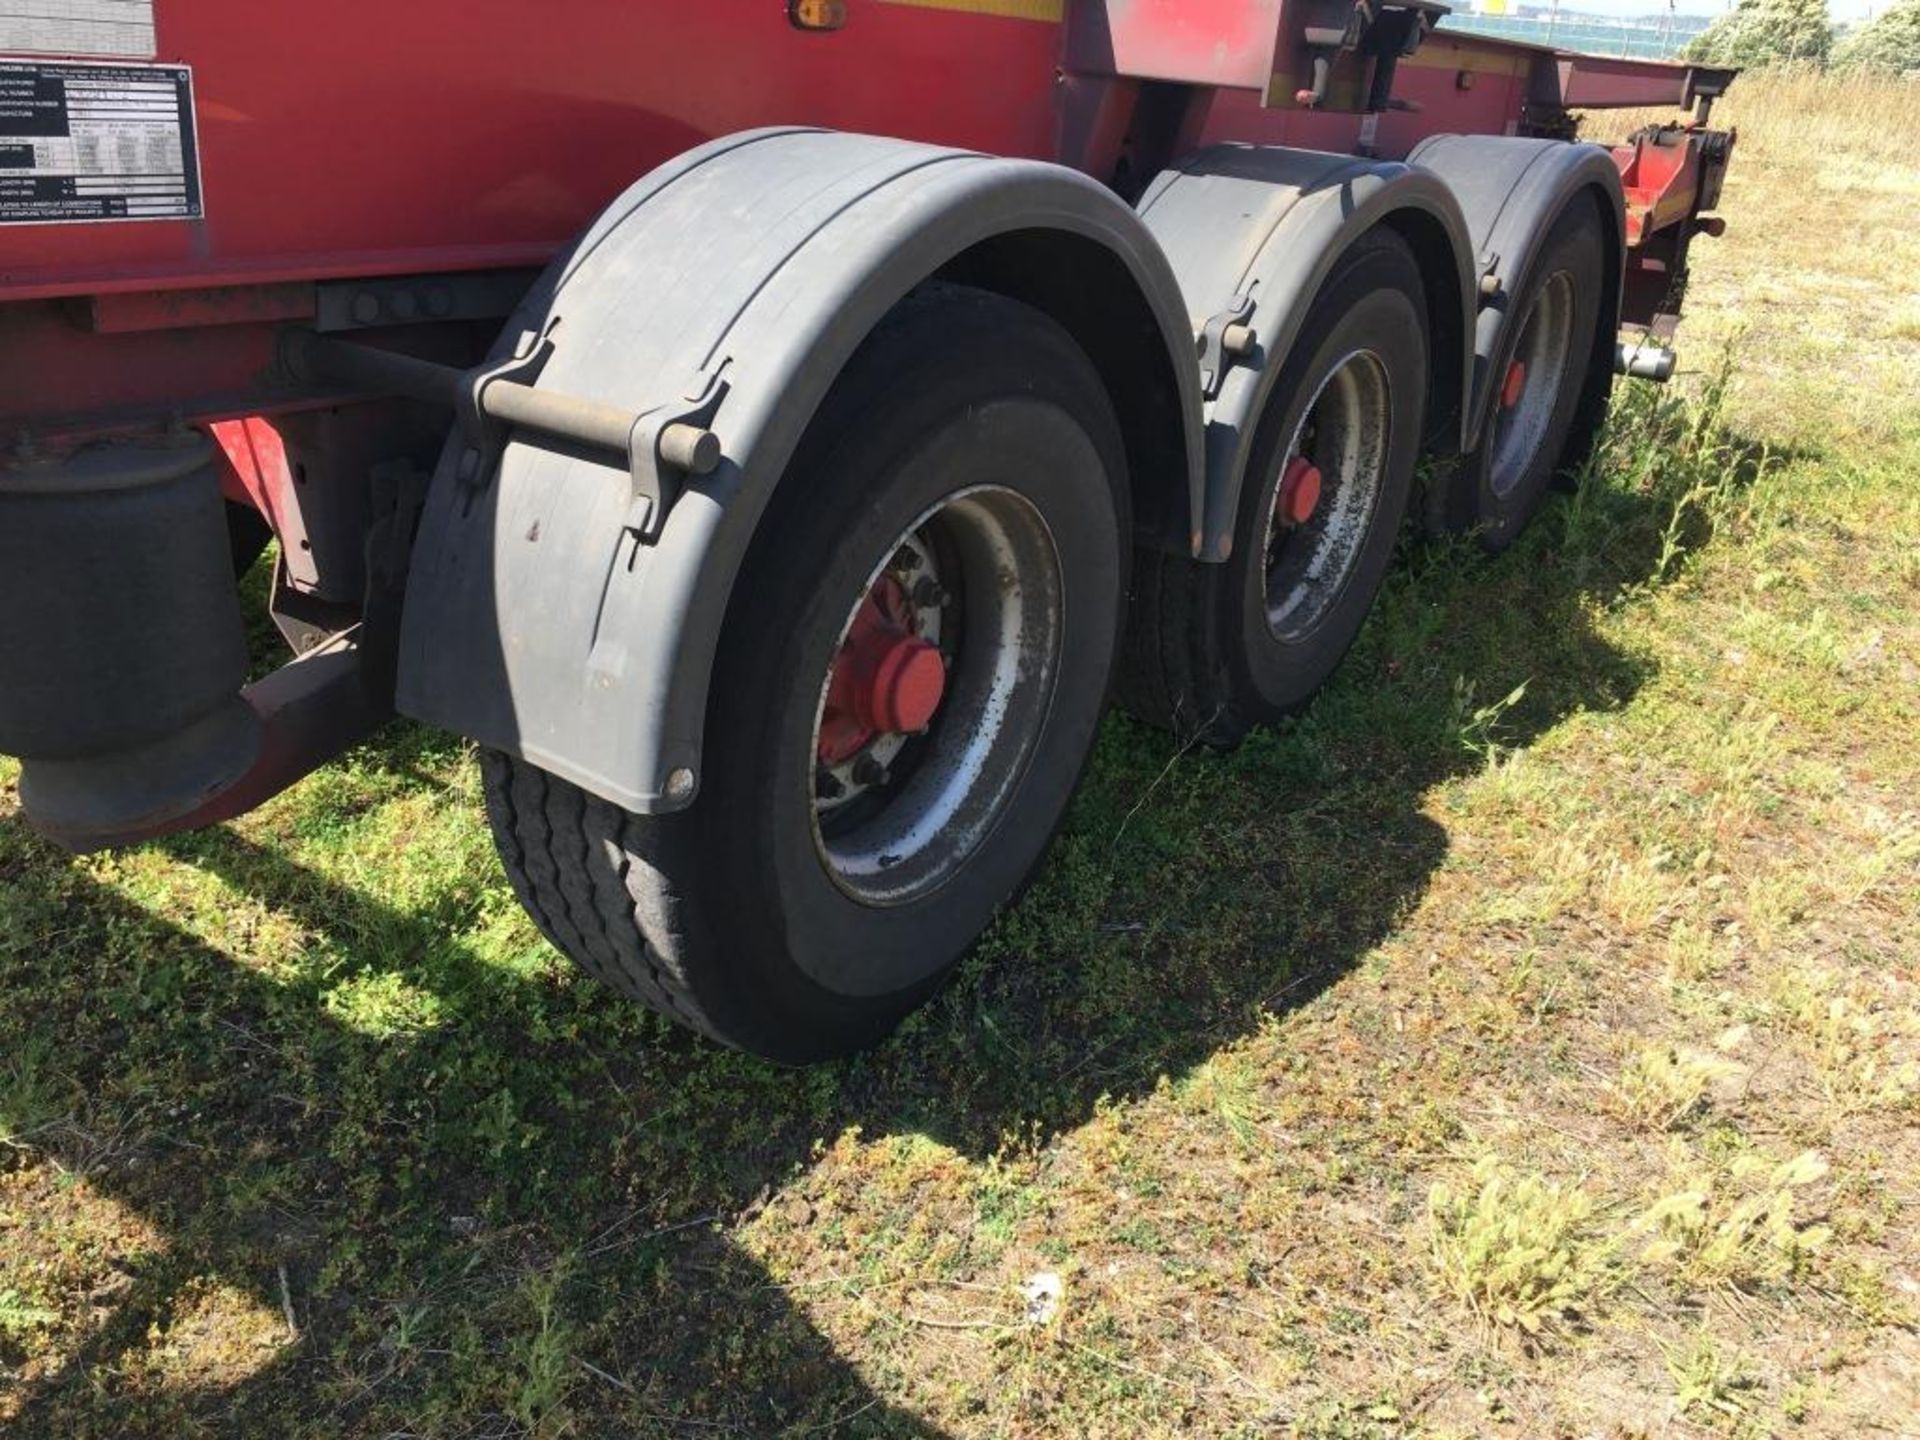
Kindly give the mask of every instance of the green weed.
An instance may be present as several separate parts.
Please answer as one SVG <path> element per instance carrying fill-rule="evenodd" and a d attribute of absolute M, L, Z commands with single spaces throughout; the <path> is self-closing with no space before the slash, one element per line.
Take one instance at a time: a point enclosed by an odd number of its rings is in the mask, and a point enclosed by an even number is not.
<path fill-rule="evenodd" d="M 1662 1347 L 1667 1370 L 1673 1384 L 1675 1405 L 1682 1413 L 1718 1422 L 1741 1419 L 1749 1409 L 1747 1393 L 1755 1387 L 1737 1355 L 1726 1353 L 1704 1332 L 1682 1346 Z"/>
<path fill-rule="evenodd" d="M 1809 1151 L 1777 1165 L 1750 1154 L 1737 1155 L 1719 1176 L 1700 1176 L 1694 1186 L 1669 1193 L 1654 1203 L 1636 1222 L 1635 1230 L 1651 1237 L 1638 1258 L 1649 1266 L 1671 1270 L 1682 1283 L 1694 1289 L 1722 1285 L 1749 1288 L 1780 1282 L 1797 1275 L 1832 1237 L 1828 1225 L 1799 1221 L 1796 1193 L 1826 1177 L 1829 1165 L 1819 1156 Z"/>
<path fill-rule="evenodd" d="M 1432 1265 L 1441 1290 L 1496 1324 L 1516 1327 L 1533 1338 L 1563 1334 L 1611 1290 L 1618 1274 L 1612 1244 L 1596 1222 L 1592 1197 L 1580 1186 L 1555 1183 L 1535 1174 L 1522 1174 L 1491 1158 L 1476 1163 L 1469 1188 L 1435 1183 L 1428 1197 Z"/>
<path fill-rule="evenodd" d="M 1742 1073 L 1740 1067 L 1719 1057 L 1696 1051 L 1684 1051 L 1668 1046 L 1649 1046 L 1633 1054 L 1607 1092 L 1612 1109 L 1631 1126 L 1654 1131 L 1671 1130 L 1699 1114 L 1714 1083 Z"/>

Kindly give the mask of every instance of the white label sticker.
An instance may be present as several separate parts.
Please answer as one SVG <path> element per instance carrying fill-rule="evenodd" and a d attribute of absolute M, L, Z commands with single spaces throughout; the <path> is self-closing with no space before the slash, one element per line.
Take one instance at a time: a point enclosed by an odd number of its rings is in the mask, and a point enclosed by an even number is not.
<path fill-rule="evenodd" d="M 103 55 L 145 59 L 156 56 L 152 0 L 0 0 L 0 53 L 32 53 L 66 55 Z"/>
<path fill-rule="evenodd" d="M 0 62 L 0 225 L 200 218 L 202 205 L 190 72 L 186 66 Z"/>

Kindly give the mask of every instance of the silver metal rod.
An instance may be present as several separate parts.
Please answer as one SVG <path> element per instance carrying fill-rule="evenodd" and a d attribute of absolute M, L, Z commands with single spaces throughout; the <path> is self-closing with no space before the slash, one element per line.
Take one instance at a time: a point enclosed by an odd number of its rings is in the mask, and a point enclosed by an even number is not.
<path fill-rule="evenodd" d="M 1620 344 L 1616 346 L 1615 367 L 1616 373 L 1663 383 L 1672 377 L 1677 359 L 1675 351 L 1661 346 Z"/>
<path fill-rule="evenodd" d="M 626 455 L 638 415 L 615 407 L 555 392 L 539 390 L 514 381 L 495 380 L 482 387 L 479 399 L 482 412 L 493 418 L 535 430 L 554 437 L 609 449 Z"/>
<path fill-rule="evenodd" d="M 296 372 L 307 378 L 456 407 L 474 381 L 475 372 L 377 348 L 310 334 L 292 336 L 288 358 Z M 628 459 L 639 415 L 622 408 L 500 378 L 484 382 L 477 397 L 480 411 L 491 418 L 561 440 L 604 449 Z M 659 455 L 669 464 L 693 474 L 710 474 L 720 459 L 720 443 L 710 430 L 683 421 L 665 425 L 659 437 Z"/>
<path fill-rule="evenodd" d="M 300 377 L 402 396 L 451 407 L 459 401 L 468 375 L 458 368 L 394 352 L 336 340 L 314 334 L 298 333 L 289 338 L 288 358 Z"/>

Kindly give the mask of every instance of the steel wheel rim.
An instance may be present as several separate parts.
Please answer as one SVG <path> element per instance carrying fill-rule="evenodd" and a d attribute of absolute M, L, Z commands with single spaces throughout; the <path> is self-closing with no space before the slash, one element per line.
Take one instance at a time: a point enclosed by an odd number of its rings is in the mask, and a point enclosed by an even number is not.
<path fill-rule="evenodd" d="M 946 884 L 989 837 L 1002 818 L 1029 764 L 1052 704 L 1060 667 L 1065 611 L 1061 564 L 1050 528 L 1029 500 L 1008 488 L 988 485 L 962 490 L 929 507 L 890 544 L 849 608 L 821 683 L 807 756 L 813 779 L 810 814 L 816 855 L 835 886 L 860 903 L 882 907 L 917 900 Z M 947 671 L 939 705 L 924 733 L 878 735 L 854 757 L 828 765 L 821 754 L 835 665 L 844 661 L 849 634 L 874 588 L 893 577 L 910 556 L 913 584 L 928 578 L 944 596 L 935 603 L 912 606 L 917 637 L 938 646 Z M 868 757 L 882 768 L 884 779 L 856 778 L 853 772 Z"/>
<path fill-rule="evenodd" d="M 1264 536 L 1264 605 L 1269 630 L 1277 641 L 1296 644 L 1319 626 L 1334 607 L 1364 550 L 1382 489 L 1391 437 L 1391 392 L 1386 367 L 1374 352 L 1362 349 L 1345 355 L 1318 386 L 1280 458 Z M 1300 522 L 1283 513 L 1284 485 L 1289 466 L 1301 458 L 1311 462 L 1319 477 L 1320 498 L 1310 517 Z"/>
<path fill-rule="evenodd" d="M 1572 276 L 1560 270 L 1549 277 L 1526 314 L 1509 365 L 1524 365 L 1524 383 L 1516 402 L 1509 406 L 1497 401 L 1489 485 L 1496 496 L 1506 498 L 1524 481 L 1546 440 L 1569 365 L 1575 300 Z"/>

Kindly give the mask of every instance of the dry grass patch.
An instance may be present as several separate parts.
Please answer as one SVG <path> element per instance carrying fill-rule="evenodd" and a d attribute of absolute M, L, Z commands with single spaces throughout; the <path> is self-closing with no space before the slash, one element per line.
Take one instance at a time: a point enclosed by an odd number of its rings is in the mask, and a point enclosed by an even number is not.
<path fill-rule="evenodd" d="M 1495 1325 L 1516 1327 L 1528 1336 L 1543 1339 L 1563 1335 L 1613 1289 L 1618 1278 L 1613 1241 L 1597 1221 L 1592 1197 L 1581 1185 L 1553 1182 L 1536 1174 L 1520 1173 L 1495 1158 L 1476 1163 L 1469 1182 L 1456 1186 L 1438 1181 L 1428 1195 L 1433 1267 L 1440 1289 Z"/>
<path fill-rule="evenodd" d="M 1888 440 L 1911 430 L 1920 391 L 1920 335 L 1901 323 L 1920 301 L 1920 229 L 1911 222 L 1920 194 L 1913 138 L 1920 133 L 1920 89 L 1885 77 L 1765 71 L 1743 76 L 1714 110 L 1715 124 L 1735 126 L 1739 135 L 1721 212 L 1730 219 L 1725 237 L 1697 241 L 1681 343 L 1683 360 L 1732 347 L 1741 357 L 1735 388 L 1763 435 L 1776 440 L 1822 439 L 1841 455 L 1856 436 Z M 1593 112 L 1583 128 L 1594 138 L 1615 138 L 1642 124 L 1673 118 L 1664 112 Z"/>
<path fill-rule="evenodd" d="M 1741 1067 L 1717 1055 L 1665 1045 L 1648 1045 L 1634 1053 L 1621 1068 L 1618 1077 L 1607 1085 L 1602 1103 L 1633 1128 L 1656 1133 L 1672 1130 L 1700 1115 L 1714 1086 L 1744 1073 Z"/>
<path fill-rule="evenodd" d="M 1665 1274 L 1684 1292 L 1723 1286 L 1750 1289 L 1785 1281 L 1803 1273 L 1816 1253 L 1833 1237 L 1825 1224 L 1803 1223 L 1798 1193 L 1828 1176 L 1828 1162 L 1811 1151 L 1778 1163 L 1753 1154 L 1737 1154 L 1727 1164 L 1709 1169 L 1695 1153 L 1681 1149 L 1670 1154 L 1680 1186 L 1659 1197 L 1633 1224 L 1630 1234 L 1648 1237 L 1637 1258 L 1641 1265 Z"/>

